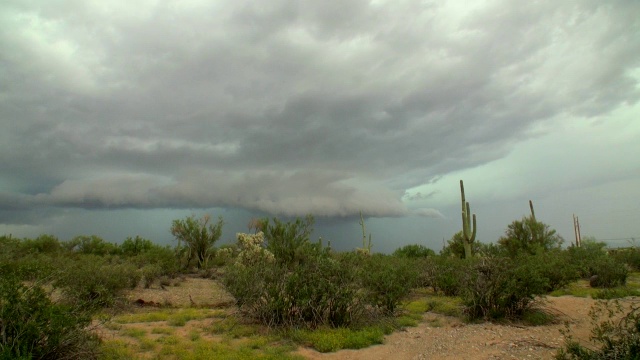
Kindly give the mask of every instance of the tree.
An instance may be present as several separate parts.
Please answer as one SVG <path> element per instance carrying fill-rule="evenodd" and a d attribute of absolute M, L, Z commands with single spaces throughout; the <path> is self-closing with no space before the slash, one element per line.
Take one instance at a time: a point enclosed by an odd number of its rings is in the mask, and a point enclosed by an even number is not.
<path fill-rule="evenodd" d="M 210 252 L 214 244 L 221 236 L 224 223 L 223 219 L 220 215 L 216 223 L 211 223 L 211 218 L 208 214 L 197 220 L 194 214 L 182 220 L 174 220 L 171 228 L 171 232 L 178 241 L 180 248 L 182 240 L 185 242 L 187 250 L 187 267 L 195 256 L 197 260 L 197 267 L 200 268 L 204 267 L 210 255 Z"/>
<path fill-rule="evenodd" d="M 510 256 L 515 256 L 521 253 L 535 254 L 541 251 L 547 251 L 555 248 L 559 248 L 564 240 L 561 236 L 557 234 L 555 230 L 550 229 L 548 225 L 538 221 L 532 216 L 528 217 L 523 217 L 521 221 L 516 220 L 509 224 L 504 236 L 498 240 L 499 245 L 505 249 Z"/>

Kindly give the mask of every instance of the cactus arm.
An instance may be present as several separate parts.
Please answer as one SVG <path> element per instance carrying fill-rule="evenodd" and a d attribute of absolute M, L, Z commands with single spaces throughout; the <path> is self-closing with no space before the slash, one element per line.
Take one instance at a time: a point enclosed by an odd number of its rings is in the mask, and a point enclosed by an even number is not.
<path fill-rule="evenodd" d="M 471 237 L 469 241 L 471 243 L 473 243 L 475 241 L 477 229 L 476 222 L 476 216 L 477 215 L 473 214 L 473 228 Z"/>

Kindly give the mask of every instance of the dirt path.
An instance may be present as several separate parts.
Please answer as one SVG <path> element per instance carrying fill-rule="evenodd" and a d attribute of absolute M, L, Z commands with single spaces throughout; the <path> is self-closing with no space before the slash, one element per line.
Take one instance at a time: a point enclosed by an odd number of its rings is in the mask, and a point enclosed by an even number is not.
<path fill-rule="evenodd" d="M 475 324 L 465 324 L 457 319 L 429 313 L 425 315 L 425 321 L 417 327 L 394 333 L 386 337 L 384 344 L 360 350 L 344 350 L 328 354 L 323 354 L 311 349 L 301 349 L 298 353 L 309 359 L 359 360 L 390 359 L 406 360 L 413 359 L 540 359 L 552 359 L 564 341 L 559 329 L 564 329 L 563 321 L 569 321 L 574 337 L 587 342 L 590 334 L 589 310 L 594 301 L 589 298 L 579 298 L 568 296 L 554 298 L 549 296 L 545 308 L 558 314 L 562 322 L 558 324 L 534 327 L 509 326 L 489 323 Z M 432 327 L 434 318 L 439 318 L 441 327 Z"/>

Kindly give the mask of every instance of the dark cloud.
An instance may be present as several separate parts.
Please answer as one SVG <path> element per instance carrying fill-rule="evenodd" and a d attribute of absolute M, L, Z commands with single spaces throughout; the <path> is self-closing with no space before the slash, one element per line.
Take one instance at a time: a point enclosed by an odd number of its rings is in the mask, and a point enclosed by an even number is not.
<path fill-rule="evenodd" d="M 517 141 L 536 136 L 535 125 L 561 115 L 591 117 L 606 113 L 624 103 L 634 103 L 640 98 L 638 83 L 629 73 L 640 65 L 639 3 L 629 1 L 562 3 L 548 1 L 520 4 L 500 0 L 482 8 L 468 8 L 464 2 L 393 2 L 376 4 L 354 0 L 339 3 L 274 1 L 257 4 L 241 2 L 191 2 L 151 5 L 115 1 L 99 8 L 84 2 L 58 4 L 9 1 L 0 6 L 0 46 L 6 50 L 0 56 L 0 184 L 4 185 L 0 196 L 1 222 L 16 222 L 6 211 L 66 207 L 95 208 L 185 208 L 232 207 L 283 215 L 352 216 L 362 210 L 367 216 L 403 216 L 412 213 L 401 200 L 406 189 L 432 181 L 449 172 L 478 166 L 503 157 Z M 425 216 L 443 216 L 436 208 L 413 211 Z"/>

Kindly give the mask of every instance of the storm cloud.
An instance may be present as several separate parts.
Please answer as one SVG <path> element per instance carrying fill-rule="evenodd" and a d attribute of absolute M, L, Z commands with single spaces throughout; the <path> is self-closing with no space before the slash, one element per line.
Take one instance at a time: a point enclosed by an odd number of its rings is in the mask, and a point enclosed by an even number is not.
<path fill-rule="evenodd" d="M 105 2 L 63 1 L 31 2 L 11 0 L 0 3 L 0 86 L 0 224 L 30 222 L 29 212 L 70 208 L 92 209 L 237 208 L 277 215 L 295 216 L 310 213 L 326 217 L 348 217 L 361 213 L 374 217 L 422 216 L 443 218 L 442 210 L 412 200 L 428 201 L 431 193 L 408 194 L 409 189 L 439 180 L 442 176 L 488 164 L 509 155 L 517 143 L 548 135 L 563 116 L 591 121 L 639 100 L 640 3 L 633 1 L 545 1 L 533 2 L 493 1 L 471 4 L 465 1 L 271 1 L 258 3 L 243 1 L 115 1 Z"/>

